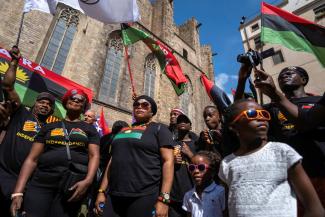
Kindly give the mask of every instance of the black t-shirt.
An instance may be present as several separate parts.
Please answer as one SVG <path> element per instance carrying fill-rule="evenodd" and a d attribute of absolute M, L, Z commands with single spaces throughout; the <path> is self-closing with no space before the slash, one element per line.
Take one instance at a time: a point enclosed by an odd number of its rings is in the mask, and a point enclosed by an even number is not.
<path fill-rule="evenodd" d="M 275 104 L 269 104 L 264 107 L 268 109 L 271 114 L 271 118 L 269 132 L 269 139 L 272 141 L 278 141 L 286 143 L 293 147 L 297 152 L 303 156 L 302 164 L 307 173 L 311 177 L 325 177 L 325 124 L 321 125 L 307 131 L 302 131 L 296 128 L 294 124 L 288 120 Z M 317 96 L 307 96 L 309 97 L 296 98 L 291 100 L 291 102 L 298 106 L 299 109 L 307 111 L 311 108 L 319 101 L 321 97 Z"/>
<path fill-rule="evenodd" d="M 47 176 L 51 176 L 53 177 L 52 181 L 61 176 L 62 172 L 68 168 L 68 159 L 66 149 L 66 143 L 64 131 L 62 125 L 62 121 L 54 123 L 48 124 L 44 126 L 35 138 L 35 142 L 43 143 L 45 147 L 44 151 L 39 158 L 37 170 L 35 171 L 32 183 L 38 180 L 38 182 L 46 182 L 44 183 L 38 183 L 41 184 L 51 184 L 51 179 Z M 99 136 L 95 128 L 91 125 L 82 121 L 74 122 L 64 121 L 65 126 L 69 137 L 71 158 L 73 162 L 82 164 L 88 166 L 88 144 L 94 144 L 99 145 Z M 46 180 L 47 177 L 50 180 Z"/>
<path fill-rule="evenodd" d="M 190 159 L 186 156 L 182 154 L 182 164 L 174 164 L 174 178 L 171 193 L 171 197 L 173 201 L 178 202 L 182 202 L 184 196 L 186 192 L 193 188 L 194 184 L 191 175 L 188 170 L 186 166 L 190 163 Z M 187 141 L 185 142 L 189 147 L 191 151 L 195 154 L 196 153 L 196 149 L 195 142 L 197 141 L 198 137 L 192 131 L 190 134 L 191 141 Z M 182 146 L 184 142 L 180 141 L 176 141 L 178 145 Z"/>
<path fill-rule="evenodd" d="M 113 139 L 111 152 L 112 156 L 112 160 L 110 172 L 110 186 L 109 191 L 111 195 L 127 197 L 134 197 L 152 194 L 158 192 L 160 187 L 162 174 L 162 160 L 160 152 L 160 148 L 165 147 L 172 147 L 174 144 L 171 133 L 165 125 L 159 123 L 151 122 L 147 127 L 143 126 L 140 126 L 128 128 L 123 128 Z"/>
<path fill-rule="evenodd" d="M 62 121 L 53 123 L 44 126 L 35 138 L 35 142 L 39 142 L 45 144 L 45 149 L 38 161 L 39 167 L 43 167 L 49 169 L 53 167 L 60 166 L 64 166 L 68 165 L 67 162 L 66 143 L 67 143 L 62 125 Z M 65 126 L 69 138 L 71 157 L 73 162 L 80 163 L 86 165 L 88 164 L 88 144 L 94 144 L 99 145 L 99 136 L 95 128 L 91 125 L 82 121 L 74 122 L 64 121 Z"/>
<path fill-rule="evenodd" d="M 24 106 L 20 106 L 16 112 L 12 116 L 9 125 L 8 125 L 6 134 L 0 146 L 0 166 L 3 170 L 12 175 L 16 177 L 19 175 L 20 169 L 25 159 L 29 153 L 35 136 L 40 130 L 40 126 L 31 111 L 27 110 Z"/>
<path fill-rule="evenodd" d="M 100 138 L 100 168 L 104 170 L 105 170 L 106 167 L 108 162 L 111 156 L 111 152 L 110 154 L 111 148 L 111 144 L 115 135 L 116 134 L 111 133 L 106 135 L 105 135 Z"/>

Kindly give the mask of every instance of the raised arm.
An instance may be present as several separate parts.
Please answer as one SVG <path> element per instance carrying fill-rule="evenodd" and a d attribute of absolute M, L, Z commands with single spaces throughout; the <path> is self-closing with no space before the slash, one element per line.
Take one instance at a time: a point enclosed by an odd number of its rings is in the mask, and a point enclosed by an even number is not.
<path fill-rule="evenodd" d="M 254 81 L 256 87 L 260 89 L 261 90 L 263 94 L 265 94 L 271 98 L 272 102 L 276 103 L 279 107 L 281 111 L 285 114 L 288 119 L 295 123 L 298 121 L 298 107 L 294 104 L 289 101 L 282 93 L 277 90 L 273 80 L 271 76 L 263 71 L 259 70 L 256 70 L 255 73 L 257 74 L 260 79 Z"/>
<path fill-rule="evenodd" d="M 234 96 L 234 101 L 236 101 L 243 98 L 244 96 L 245 87 L 246 81 L 250 75 L 252 69 L 251 66 L 250 66 L 246 64 L 242 64 L 240 69 L 238 73 L 238 81 L 235 95 Z"/>
<path fill-rule="evenodd" d="M 11 102 L 14 106 L 14 110 L 18 108 L 20 106 L 21 102 L 17 93 L 14 88 L 14 86 L 16 79 L 16 72 L 21 55 L 19 50 L 17 46 L 14 46 L 9 53 L 11 54 L 12 59 L 10 63 L 9 67 L 5 73 L 4 78 L 2 82 L 2 87 L 7 100 L 11 101 Z"/>

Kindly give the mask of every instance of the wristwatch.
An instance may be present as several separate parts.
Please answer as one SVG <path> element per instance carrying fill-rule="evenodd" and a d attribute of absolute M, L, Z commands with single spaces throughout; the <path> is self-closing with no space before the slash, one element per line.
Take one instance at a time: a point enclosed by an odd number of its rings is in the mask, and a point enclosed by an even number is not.
<path fill-rule="evenodd" d="M 166 204 L 169 204 L 171 200 L 170 199 L 170 194 L 166 192 L 160 192 L 160 194 L 158 198 L 158 200 Z"/>

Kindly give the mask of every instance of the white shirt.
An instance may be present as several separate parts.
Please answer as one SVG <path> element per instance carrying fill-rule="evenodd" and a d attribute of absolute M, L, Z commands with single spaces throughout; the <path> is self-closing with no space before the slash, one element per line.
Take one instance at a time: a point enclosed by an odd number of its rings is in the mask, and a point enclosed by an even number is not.
<path fill-rule="evenodd" d="M 276 142 L 269 142 L 259 150 L 248 155 L 242 156 L 237 156 L 233 154 L 226 157 L 222 160 L 219 172 L 219 177 L 229 186 L 228 208 L 230 217 L 287 217 L 293 217 L 297 216 L 297 208 L 295 195 L 288 182 L 288 169 L 303 158 L 287 144 Z"/>
<path fill-rule="evenodd" d="M 185 211 L 190 212 L 192 217 L 223 217 L 222 212 L 225 208 L 225 190 L 223 186 L 217 185 L 214 181 L 212 184 L 205 188 L 203 192 L 202 193 L 202 198 L 199 197 L 194 188 L 187 192 L 184 197 L 183 201 L 183 205 L 182 207 Z"/>

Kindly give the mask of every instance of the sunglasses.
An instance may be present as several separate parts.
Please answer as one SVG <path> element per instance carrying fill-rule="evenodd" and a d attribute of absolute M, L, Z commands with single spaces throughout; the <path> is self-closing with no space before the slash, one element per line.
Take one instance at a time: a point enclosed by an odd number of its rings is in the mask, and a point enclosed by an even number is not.
<path fill-rule="evenodd" d="M 74 95 L 68 98 L 71 99 L 69 100 L 75 101 L 79 103 L 83 103 L 85 100 L 85 98 L 83 97 L 79 97 Z"/>
<path fill-rule="evenodd" d="M 231 123 L 232 124 L 236 122 L 243 116 L 248 120 L 262 120 L 269 121 L 271 118 L 270 113 L 267 111 L 263 109 L 248 109 L 250 110 L 245 110 L 241 112 L 241 113 L 237 115 Z"/>
<path fill-rule="evenodd" d="M 197 164 L 199 165 L 194 164 L 190 164 L 188 165 L 188 169 L 190 172 L 194 172 L 197 168 L 200 172 L 202 172 L 208 169 L 209 167 L 209 165 L 205 164 Z"/>
<path fill-rule="evenodd" d="M 146 102 L 141 102 L 143 103 L 138 102 L 134 102 L 133 107 L 134 108 L 138 108 L 139 106 L 144 109 L 147 109 L 145 110 L 149 109 L 150 105 L 150 103 Z"/>

